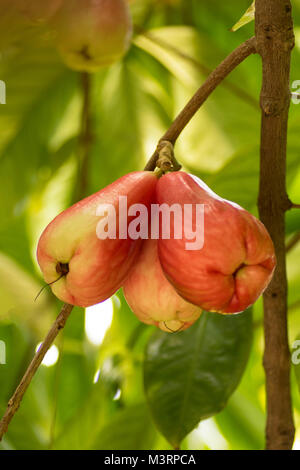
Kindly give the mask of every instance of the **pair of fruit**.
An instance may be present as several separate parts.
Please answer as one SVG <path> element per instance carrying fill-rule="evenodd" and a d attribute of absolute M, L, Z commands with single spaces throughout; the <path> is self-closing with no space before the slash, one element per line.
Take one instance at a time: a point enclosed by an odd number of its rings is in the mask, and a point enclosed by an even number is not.
<path fill-rule="evenodd" d="M 129 47 L 132 33 L 132 23 L 127 0 L 12 0 L 26 17 L 35 22 L 47 22 L 55 33 L 57 46 L 64 61 L 71 69 L 93 72 L 104 66 L 112 64 L 123 56 Z"/>
<path fill-rule="evenodd" d="M 122 286 L 128 304 L 141 321 L 155 325 L 166 331 L 176 331 L 187 328 L 198 318 L 203 309 L 225 313 L 236 313 L 244 310 L 256 301 L 270 281 L 276 264 L 273 245 L 268 232 L 260 221 L 236 204 L 221 198 L 211 191 L 200 179 L 183 172 L 167 173 L 159 178 L 156 173 L 143 171 L 126 175 L 97 193 L 79 202 L 56 217 L 47 227 L 40 238 L 37 252 L 38 260 L 46 282 L 50 284 L 55 295 L 65 302 L 85 307 L 98 303 L 108 298 Z M 125 214 L 120 213 L 120 196 L 127 196 L 127 208 L 142 203 L 148 210 L 139 216 L 139 223 L 147 223 L 152 203 L 167 207 L 191 208 L 204 207 L 203 218 L 199 223 L 192 210 L 186 218 L 194 234 L 199 228 L 203 233 L 203 246 L 192 250 L 187 248 L 191 242 L 190 235 L 186 234 L 184 225 L 187 221 L 185 217 L 179 222 L 183 227 L 178 227 L 178 220 L 170 217 L 169 237 L 162 236 L 161 220 L 158 239 L 140 239 L 128 236 L 130 224 L 137 220 L 130 210 Z M 114 238 L 99 236 L 97 228 L 107 215 L 103 209 L 109 205 L 115 209 L 116 221 Z M 121 220 L 126 220 L 126 235 L 121 225 Z M 181 238 L 175 234 L 181 228 Z"/>

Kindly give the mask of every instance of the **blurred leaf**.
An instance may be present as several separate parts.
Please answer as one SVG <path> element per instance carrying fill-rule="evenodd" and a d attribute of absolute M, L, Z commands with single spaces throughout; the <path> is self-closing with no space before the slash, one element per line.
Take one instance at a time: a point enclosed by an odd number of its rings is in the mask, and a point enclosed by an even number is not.
<path fill-rule="evenodd" d="M 3 412 L 9 398 L 13 391 L 13 387 L 17 382 L 20 371 L 23 367 L 24 358 L 27 358 L 29 338 L 28 331 L 12 323 L 3 324 L 0 325 L 0 339 L 5 343 L 6 359 L 6 363 L 0 365 L 0 398 L 1 408 L 0 412 Z"/>
<path fill-rule="evenodd" d="M 236 155 L 217 172 L 209 175 L 202 176 L 202 173 L 194 169 L 191 172 L 197 176 L 202 177 L 209 186 L 219 195 L 225 199 L 231 200 L 239 204 L 246 209 L 250 210 L 255 206 L 258 192 L 259 160 L 259 151 L 258 147 L 250 147 Z"/>
<path fill-rule="evenodd" d="M 248 311 L 238 315 L 226 316 L 204 312 L 196 324 L 184 332 L 169 334 L 158 332 L 152 337 L 147 347 L 144 370 L 146 396 L 155 421 L 160 431 L 174 447 L 178 447 L 183 438 L 202 420 L 217 413 L 225 407 L 228 399 L 237 386 L 240 380 L 248 360 L 252 337 L 251 331 L 252 313 Z"/>
<path fill-rule="evenodd" d="M 231 29 L 231 31 L 235 32 L 236 31 L 243 26 L 248 23 L 254 20 L 255 14 L 255 0 L 254 0 L 250 6 L 246 11 L 242 17 L 240 19 Z"/>
<path fill-rule="evenodd" d="M 300 227 L 300 213 L 299 209 L 294 209 L 296 210 L 292 210 L 286 213 L 286 233 L 289 234 L 293 233 L 294 232 L 299 231 Z"/>
<path fill-rule="evenodd" d="M 74 79 L 74 74 L 69 74 L 61 76 L 52 83 L 49 89 L 44 90 L 28 113 L 24 116 L 22 124 L 19 129 L 3 150 L 0 156 L 0 174 L 5 175 L 6 184 L 0 186 L 0 197 L 3 202 L 2 212 L 1 226 L 13 217 L 23 213 L 28 203 L 30 191 L 32 191 L 39 182 L 39 169 L 52 166 L 52 154 L 49 148 L 50 140 L 59 125 L 60 119 L 73 94 L 77 82 Z M 53 161 L 54 166 L 57 167 L 57 157 L 55 154 Z M 22 178 L 19 178 L 19 172 L 22 172 Z"/>
<path fill-rule="evenodd" d="M 44 334 L 45 330 L 48 326 L 54 310 L 54 305 L 51 296 L 44 295 L 40 297 L 38 302 L 34 301 L 37 295 L 40 290 L 41 286 L 34 278 L 12 259 L 0 252 L 0 293 L 1 299 L 0 316 L 10 321 L 15 320 L 27 325 L 37 336 Z M 42 318 L 41 311 L 43 312 Z"/>
<path fill-rule="evenodd" d="M 146 405 L 144 404 L 138 404 L 119 411 L 110 421 L 110 422 L 101 429 L 93 445 L 92 449 L 103 450 L 146 450 L 151 449 L 154 441 L 155 431 L 153 424 Z"/>
<path fill-rule="evenodd" d="M 15 261 L 21 266 L 32 274 L 33 265 L 30 250 L 30 243 L 26 225 L 26 219 L 23 214 L 23 216 L 13 218 L 10 222 L 4 225 L 0 230 L 0 251 L 7 255 Z"/>
<path fill-rule="evenodd" d="M 263 412 L 248 399 L 237 391 L 233 395 L 225 409 L 215 417 L 217 423 L 224 436 L 227 437 L 230 443 L 230 449 L 235 450 L 262 450 L 264 446 L 264 427 L 265 421 Z"/>
<path fill-rule="evenodd" d="M 106 392 L 104 388 L 100 383 L 92 384 L 91 380 L 91 390 L 81 398 L 81 402 L 71 419 L 67 420 L 59 430 L 58 435 L 53 444 L 53 449 L 58 450 L 74 450 L 91 449 L 99 430 L 110 417 L 111 406 Z M 67 398 L 72 398 L 72 395 L 69 388 L 69 390 Z"/>

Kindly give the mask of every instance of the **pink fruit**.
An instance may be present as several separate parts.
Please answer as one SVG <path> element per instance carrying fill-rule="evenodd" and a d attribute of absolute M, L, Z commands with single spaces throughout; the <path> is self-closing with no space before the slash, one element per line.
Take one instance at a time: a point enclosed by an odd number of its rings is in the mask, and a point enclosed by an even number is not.
<path fill-rule="evenodd" d="M 190 302 L 207 310 L 223 313 L 236 313 L 244 310 L 256 301 L 270 282 L 276 264 L 273 243 L 264 225 L 252 215 L 235 203 L 225 200 L 214 193 L 197 177 L 181 172 L 165 174 L 159 180 L 157 186 L 157 202 L 161 204 L 165 203 L 171 206 L 176 203 L 182 207 L 186 204 L 191 204 L 193 208 L 193 214 L 190 218 L 192 230 L 201 230 L 201 222 L 196 228 L 196 204 L 204 204 L 204 244 L 202 248 L 195 250 L 186 249 L 191 240 L 186 238 L 183 227 L 183 239 L 174 239 L 174 221 L 171 217 L 171 239 L 159 239 L 158 248 L 160 261 L 165 274 L 180 295 Z"/>
<path fill-rule="evenodd" d="M 51 284 L 52 291 L 59 299 L 71 304 L 86 307 L 100 302 L 108 298 L 121 287 L 137 254 L 140 247 L 140 240 L 134 240 L 126 235 L 120 235 L 121 226 L 119 222 L 119 196 L 127 196 L 128 207 L 136 203 L 143 204 L 148 207 L 152 200 L 157 180 L 155 174 L 151 172 L 135 172 L 124 176 L 100 191 L 86 198 L 59 214 L 46 228 L 42 234 L 38 243 L 37 254 L 38 261 L 46 282 Z M 107 217 L 107 204 L 111 204 L 116 212 L 116 238 L 99 239 L 99 223 L 103 223 Z M 98 208 L 102 207 L 102 218 Z M 133 217 L 128 217 L 129 224 Z M 127 226 L 125 222 L 125 229 L 127 232 Z"/>
<path fill-rule="evenodd" d="M 176 292 L 163 273 L 158 257 L 157 250 L 157 240 L 149 240 L 144 241 L 141 251 L 126 280 L 123 287 L 125 297 L 130 307 L 136 316 L 143 322 L 147 324 L 154 325 L 167 332 L 172 332 L 186 329 L 194 323 L 199 317 L 201 313 L 200 308 L 187 302 L 181 297 Z"/>
<path fill-rule="evenodd" d="M 15 0 L 18 9 L 22 13 L 29 19 L 33 21 L 48 21 L 56 13 L 60 6 L 63 0 Z"/>
<path fill-rule="evenodd" d="M 109 65 L 120 59 L 125 53 L 129 47 L 132 33 L 132 26 L 129 8 L 126 0 L 64 0 L 63 5 L 56 16 L 53 21 L 53 26 L 57 34 L 57 45 L 63 59 L 68 66 L 76 70 L 91 72 L 95 71 L 101 67 Z"/>

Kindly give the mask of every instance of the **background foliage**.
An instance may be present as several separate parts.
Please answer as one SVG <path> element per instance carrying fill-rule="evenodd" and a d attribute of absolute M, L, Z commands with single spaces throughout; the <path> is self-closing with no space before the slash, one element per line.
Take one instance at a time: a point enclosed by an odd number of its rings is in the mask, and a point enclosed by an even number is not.
<path fill-rule="evenodd" d="M 178 446 L 191 449 L 259 449 L 264 448 L 265 393 L 262 363 L 263 341 L 261 299 L 254 305 L 252 322 L 251 311 L 231 318 L 205 313 L 194 326 L 185 332 L 170 335 L 140 324 L 126 305 L 121 291 L 111 301 L 86 311 L 75 308 L 46 365 L 41 366 L 0 448 L 10 449 L 167 449 Z M 7 104 L 0 107 L 0 339 L 6 343 L 6 364 L 0 365 L 0 411 L 2 416 L 8 399 L 18 383 L 38 343 L 42 340 L 60 308 L 60 303 L 46 289 L 35 303 L 34 298 L 43 284 L 35 256 L 36 243 L 42 230 L 52 218 L 75 199 L 80 176 L 80 119 L 83 93 L 80 75 L 65 68 L 52 44 L 51 34 L 42 26 L 32 25 L 17 19 L 8 1 L 0 2 L 0 77 L 7 85 Z M 249 6 L 250 1 L 184 0 L 131 0 L 136 31 L 131 49 L 123 61 L 92 76 L 92 115 L 94 136 L 88 166 L 88 194 L 95 192 L 125 173 L 142 168 L 152 153 L 158 140 L 175 116 L 213 68 L 242 41 L 253 35 L 253 21 L 234 33 L 229 31 Z M 258 188 L 260 113 L 258 104 L 261 81 L 261 66 L 259 57 L 254 56 L 247 59 L 213 94 L 181 136 L 176 147 L 177 158 L 187 170 L 201 177 L 222 197 L 233 200 L 255 214 Z M 290 113 L 287 173 L 287 182 L 290 199 L 300 202 L 299 117 L 300 107 L 292 103 Z M 290 346 L 300 335 L 300 243 L 287 256 L 289 284 L 289 324 Z M 293 53 L 291 82 L 300 78 L 300 0 L 294 0 L 296 46 Z M 296 426 L 300 426 L 299 367 L 292 370 L 292 387 Z M 300 210 L 287 213 L 287 240 L 300 229 Z M 299 429 L 294 447 L 300 446 Z"/>

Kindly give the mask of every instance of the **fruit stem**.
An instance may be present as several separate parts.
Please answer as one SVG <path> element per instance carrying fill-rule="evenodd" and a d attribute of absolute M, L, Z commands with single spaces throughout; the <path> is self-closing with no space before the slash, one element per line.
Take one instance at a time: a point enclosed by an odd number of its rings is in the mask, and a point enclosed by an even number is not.
<path fill-rule="evenodd" d="M 68 263 L 64 263 L 59 262 L 56 266 L 56 271 L 57 273 L 62 275 L 63 276 L 67 275 L 69 272 L 69 265 Z"/>
<path fill-rule="evenodd" d="M 169 141 L 164 140 L 159 142 L 158 148 L 158 152 L 159 156 L 155 166 L 161 170 L 163 174 L 167 172 L 179 171 L 181 168 L 181 166 L 177 161 L 175 157 L 173 144 Z"/>

